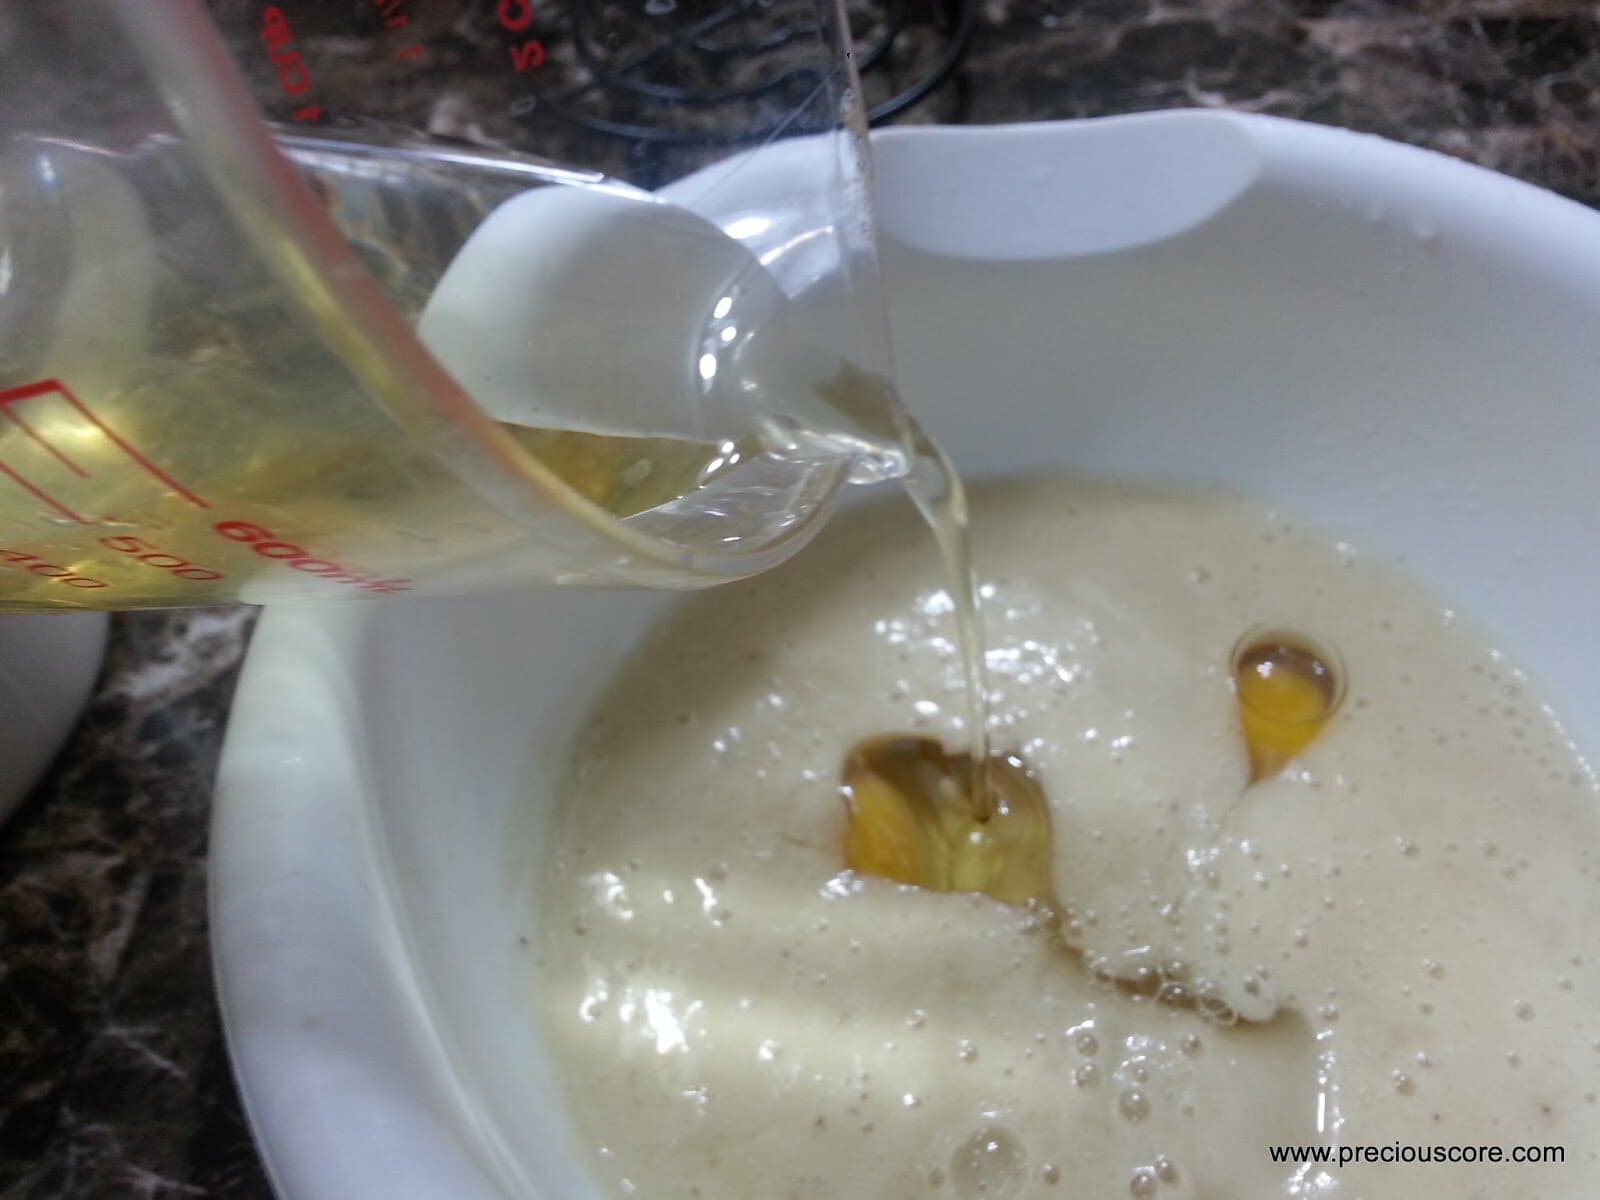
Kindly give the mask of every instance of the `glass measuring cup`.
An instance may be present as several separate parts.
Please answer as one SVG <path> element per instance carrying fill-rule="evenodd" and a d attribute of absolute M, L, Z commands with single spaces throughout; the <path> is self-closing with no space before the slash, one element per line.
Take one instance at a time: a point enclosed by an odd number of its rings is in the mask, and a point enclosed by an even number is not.
<path fill-rule="evenodd" d="M 897 421 L 884 388 L 863 166 L 838 10 L 819 2 L 797 48 L 811 62 L 810 90 L 763 99 L 761 138 L 797 134 L 805 166 L 775 206 L 731 217 L 722 229 L 602 175 L 395 134 L 389 125 L 335 122 L 306 92 L 329 73 L 295 41 L 306 6 L 250 8 L 255 61 L 305 128 L 274 143 L 206 13 L 190 0 L 8 4 L 0 20 L 0 608 L 111 608 L 466 590 L 523 583 L 695 586 L 758 571 L 797 550 L 817 527 L 842 480 L 897 470 Z M 701 203 L 750 159 L 703 166 L 739 140 L 686 130 L 649 161 L 628 151 L 622 165 Z M 556 53 L 558 29 L 511 41 L 503 47 L 513 67 Z M 508 3 L 495 8 L 501 34 L 529 32 L 537 10 Z M 371 53 L 426 65 L 427 51 L 371 40 Z M 697 37 L 690 4 L 662 12 Z M 373 5 L 390 33 L 404 6 Z"/>

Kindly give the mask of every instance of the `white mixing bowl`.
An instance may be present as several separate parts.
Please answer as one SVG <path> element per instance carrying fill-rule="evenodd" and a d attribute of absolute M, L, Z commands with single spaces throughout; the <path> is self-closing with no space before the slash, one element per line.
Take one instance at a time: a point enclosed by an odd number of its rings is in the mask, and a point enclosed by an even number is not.
<path fill-rule="evenodd" d="M 107 641 L 108 619 L 104 613 L 52 613 L 0 616 L 0 823 L 18 806 L 65 743 L 92 691 Z"/>
<path fill-rule="evenodd" d="M 1600 488 L 1593 452 L 1600 444 L 1600 216 L 1549 194 L 1425 152 L 1324 128 L 1220 113 L 1174 113 L 1058 125 L 893 131 L 877 138 L 884 248 L 904 394 L 967 472 L 981 474 L 1048 468 L 1215 484 L 1283 505 L 1408 563 L 1483 622 L 1537 675 L 1580 743 L 1600 744 L 1600 695 L 1587 647 L 1600 555 L 1591 531 Z M 283 1200 L 578 1200 L 593 1193 L 569 1147 L 533 1013 L 531 870 L 539 858 L 539 817 L 562 771 L 564 744 L 598 685 L 665 600 L 657 595 L 546 593 L 460 600 L 273 609 L 260 624 L 239 692 L 219 783 L 213 849 L 213 928 L 223 1007 L 249 1116 Z M 751 170 L 712 216 L 729 218 L 740 190 L 775 186 Z"/>

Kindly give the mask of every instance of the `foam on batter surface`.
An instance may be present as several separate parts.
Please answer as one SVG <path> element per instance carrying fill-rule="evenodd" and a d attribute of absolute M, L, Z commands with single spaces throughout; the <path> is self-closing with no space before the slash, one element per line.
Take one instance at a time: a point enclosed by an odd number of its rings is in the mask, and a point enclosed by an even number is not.
<path fill-rule="evenodd" d="M 805 554 L 769 575 L 687 599 L 621 669 L 581 734 L 555 821 L 541 904 L 539 1005 L 580 1137 L 607 1194 L 708 1200 L 897 1198 L 1446 1196 L 1591 1197 L 1600 1189 L 1600 993 L 1596 782 L 1551 715 L 1491 644 L 1402 575 L 1247 502 L 1202 495 L 1056 479 L 976 488 L 973 517 L 988 636 L 996 751 L 1020 751 L 1050 800 L 1057 920 L 989 896 L 919 890 L 843 870 L 839 763 L 862 736 L 896 729 L 962 745 L 961 667 L 933 546 L 907 505 L 889 504 L 840 518 Z M 1338 653 L 1347 691 L 1330 721 L 1279 773 L 1252 784 L 1229 656 L 1257 628 L 1299 629 Z M 1271 1144 L 1564 1145 L 1564 1166 L 1351 1164 L 1340 1170 L 1271 1162 Z M 1173 984 L 1206 991 L 1210 1004 L 1172 1005 L 1153 997 Z"/>

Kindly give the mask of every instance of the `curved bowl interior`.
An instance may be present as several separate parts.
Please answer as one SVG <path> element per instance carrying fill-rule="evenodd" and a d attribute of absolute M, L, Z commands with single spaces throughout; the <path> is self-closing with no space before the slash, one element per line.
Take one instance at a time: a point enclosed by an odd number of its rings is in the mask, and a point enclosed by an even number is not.
<path fill-rule="evenodd" d="M 1046 468 L 1219 485 L 1285 506 L 1410 565 L 1484 623 L 1536 674 L 1581 744 L 1600 734 L 1600 711 L 1577 642 L 1600 571 L 1588 517 L 1600 496 L 1589 448 L 1600 444 L 1600 409 L 1590 397 L 1600 373 L 1600 216 L 1548 194 L 1430 154 L 1339 131 L 1227 114 L 1177 113 L 1061 125 L 893 132 L 878 139 L 885 265 L 905 396 L 965 469 L 978 475 Z M 553 593 L 274 611 L 261 624 L 239 694 L 219 783 L 213 901 L 218 972 L 235 1061 L 258 1138 L 285 1200 L 576 1198 L 591 1194 L 566 1138 L 532 1013 L 538 968 L 527 945 L 541 814 L 563 771 L 563 745 L 608 671 L 664 601 L 656 595 Z M 781 185 L 781 154 L 741 180 L 750 193 Z"/>

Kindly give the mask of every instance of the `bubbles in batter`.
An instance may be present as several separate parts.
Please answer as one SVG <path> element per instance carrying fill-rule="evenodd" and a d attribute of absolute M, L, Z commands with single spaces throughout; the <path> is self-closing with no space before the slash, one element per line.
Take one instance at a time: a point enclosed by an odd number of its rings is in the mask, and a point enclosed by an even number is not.
<path fill-rule="evenodd" d="M 1026 1150 L 1014 1133 L 1000 1125 L 989 1125 L 978 1130 L 958 1147 L 951 1160 L 949 1177 L 959 1200 L 1009 1200 L 1020 1191 L 1027 1176 L 1028 1164 Z"/>
<path fill-rule="evenodd" d="M 1144 1120 L 1150 1114 L 1150 1104 L 1147 1094 L 1139 1088 L 1128 1088 L 1118 1096 L 1118 1112 L 1128 1121 L 1137 1123 Z"/>
<path fill-rule="evenodd" d="M 1508 670 L 1467 625 L 1443 625 L 1435 599 L 1365 558 L 1351 565 L 1316 531 L 1295 531 L 1242 501 L 1114 486 L 1027 480 L 980 491 L 994 733 L 1026 758 L 991 760 L 1006 813 L 983 822 L 970 800 L 962 664 L 936 562 L 903 508 L 842 518 L 795 567 L 685 600 L 603 693 L 580 738 L 546 843 L 535 993 L 577 1136 L 608 1151 L 588 1162 L 600 1193 L 648 1200 L 863 1197 L 891 1200 L 1050 1200 L 1060 1198 L 1292 1196 L 1326 1189 L 1266 1147 L 1329 1142 L 1565 1144 L 1564 1167 L 1506 1166 L 1491 1182 L 1503 1200 L 1586 1200 L 1596 1194 L 1593 1166 L 1570 1161 L 1600 1137 L 1600 961 L 1588 949 L 1600 843 L 1593 778 L 1552 717 L 1531 696 L 1505 712 Z M 1349 1195 L 1466 1195 L 1485 1184 L 1482 1166 L 1437 1164 L 1412 1177 L 1391 1164 L 1350 1163 L 1336 1180 Z M 1288 614 L 1294 633 L 1254 624 L 1264 614 Z M 1206 588 L 1182 583 L 1196 560 L 1212 573 Z"/>

